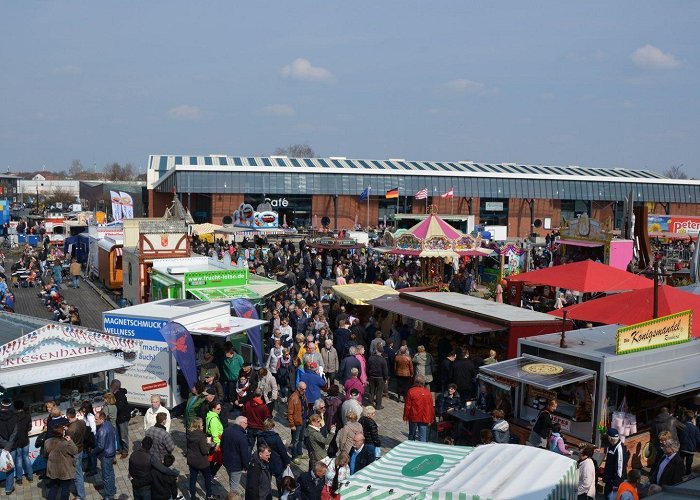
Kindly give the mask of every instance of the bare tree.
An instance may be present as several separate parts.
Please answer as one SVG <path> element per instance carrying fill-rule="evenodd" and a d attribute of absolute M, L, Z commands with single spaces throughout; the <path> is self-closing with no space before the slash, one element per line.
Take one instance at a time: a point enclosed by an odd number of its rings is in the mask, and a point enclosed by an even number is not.
<path fill-rule="evenodd" d="M 128 181 L 133 180 L 136 175 L 134 166 L 130 163 L 127 163 L 123 166 L 116 162 L 113 162 L 106 165 L 104 170 L 105 178 L 112 181 Z"/>
<path fill-rule="evenodd" d="M 315 158 L 315 153 L 311 146 L 305 143 L 303 144 L 292 144 L 285 147 L 279 147 L 274 150 L 274 155 L 283 155 L 287 156 L 291 158 Z"/>
<path fill-rule="evenodd" d="M 84 167 L 79 159 L 74 159 L 72 162 L 68 172 L 70 176 L 74 179 L 81 179 L 85 171 Z"/>
<path fill-rule="evenodd" d="M 64 208 L 71 204 L 75 202 L 75 195 L 68 190 L 64 188 L 60 187 L 56 187 L 50 192 L 52 193 L 46 195 L 45 204 L 47 206 L 57 205 L 55 203 L 62 203 Z"/>
<path fill-rule="evenodd" d="M 680 164 L 671 166 L 663 172 L 663 175 L 671 179 L 688 179 L 688 175 L 684 172 L 684 164 Z"/>

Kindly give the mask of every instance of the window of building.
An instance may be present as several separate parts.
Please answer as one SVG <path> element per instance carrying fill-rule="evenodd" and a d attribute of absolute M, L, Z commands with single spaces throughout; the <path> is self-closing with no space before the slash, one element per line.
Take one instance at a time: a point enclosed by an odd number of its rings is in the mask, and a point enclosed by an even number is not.
<path fill-rule="evenodd" d="M 480 198 L 479 222 L 481 226 L 492 225 L 508 226 L 508 199 L 490 198 Z"/>
<path fill-rule="evenodd" d="M 590 216 L 591 214 L 591 202 L 584 200 L 561 200 L 561 221 L 571 221 L 581 214 L 585 213 Z"/>

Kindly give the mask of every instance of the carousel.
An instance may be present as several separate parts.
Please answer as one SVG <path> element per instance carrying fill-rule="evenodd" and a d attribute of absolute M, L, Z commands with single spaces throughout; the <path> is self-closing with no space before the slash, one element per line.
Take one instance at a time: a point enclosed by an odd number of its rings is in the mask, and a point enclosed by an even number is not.
<path fill-rule="evenodd" d="M 391 247 L 389 254 L 418 258 L 420 266 L 421 284 L 426 286 L 441 285 L 444 274 L 445 264 L 451 264 L 461 257 L 479 257 L 490 254 L 492 250 L 481 248 L 481 234 L 465 235 L 451 226 L 438 216 L 434 206 L 429 206 L 428 211 L 428 217 L 403 233 L 399 236 L 385 235 L 385 243 Z"/>

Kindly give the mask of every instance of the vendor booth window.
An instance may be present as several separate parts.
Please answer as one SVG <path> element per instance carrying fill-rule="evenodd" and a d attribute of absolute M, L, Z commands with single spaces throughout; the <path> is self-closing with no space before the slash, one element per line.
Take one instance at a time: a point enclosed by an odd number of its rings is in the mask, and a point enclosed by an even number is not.
<path fill-rule="evenodd" d="M 590 216 L 591 214 L 591 202 L 584 200 L 561 200 L 561 217 L 562 221 L 570 221 L 574 219 L 579 215 L 585 213 Z"/>
<path fill-rule="evenodd" d="M 509 206 L 508 199 L 489 199 L 481 198 L 480 201 L 479 220 L 481 225 L 491 225 L 508 226 L 508 216 Z"/>

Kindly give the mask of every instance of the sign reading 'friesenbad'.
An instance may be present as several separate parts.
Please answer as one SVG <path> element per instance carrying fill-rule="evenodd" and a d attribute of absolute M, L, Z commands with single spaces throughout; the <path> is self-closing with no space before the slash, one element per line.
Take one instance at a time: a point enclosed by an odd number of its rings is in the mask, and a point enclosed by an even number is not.
<path fill-rule="evenodd" d="M 616 354 L 623 354 L 681 343 L 689 341 L 691 337 L 691 329 L 692 311 L 689 310 L 618 329 L 616 337 Z"/>
<path fill-rule="evenodd" d="M 245 268 L 217 271 L 188 272 L 184 273 L 185 290 L 226 287 L 245 285 L 249 283 L 249 270 Z"/>

